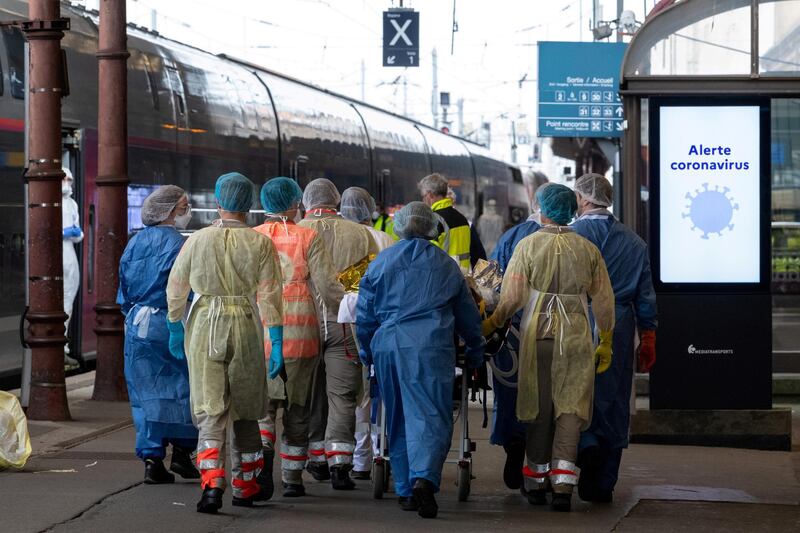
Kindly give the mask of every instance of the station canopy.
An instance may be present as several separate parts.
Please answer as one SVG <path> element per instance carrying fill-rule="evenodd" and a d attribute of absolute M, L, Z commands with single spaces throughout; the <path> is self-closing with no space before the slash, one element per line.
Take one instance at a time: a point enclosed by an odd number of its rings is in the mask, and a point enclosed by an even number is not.
<path fill-rule="evenodd" d="M 622 75 L 623 83 L 643 78 L 684 77 L 748 78 L 753 79 L 771 77 L 800 78 L 800 0 L 682 0 L 649 17 L 630 42 L 624 62 Z"/>

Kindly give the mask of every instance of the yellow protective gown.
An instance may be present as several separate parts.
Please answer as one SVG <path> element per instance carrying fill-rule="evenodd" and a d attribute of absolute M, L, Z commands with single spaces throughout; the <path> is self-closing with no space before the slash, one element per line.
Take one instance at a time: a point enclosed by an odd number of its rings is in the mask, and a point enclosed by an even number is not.
<path fill-rule="evenodd" d="M 591 417 L 593 388 L 595 372 L 593 339 L 589 321 L 587 296 L 591 298 L 595 321 L 599 330 L 608 331 L 614 328 L 614 295 L 604 261 L 596 246 L 567 227 L 547 226 L 525 238 L 517 245 L 504 276 L 499 304 L 492 318 L 493 324 L 502 324 L 520 309 L 525 308 L 520 329 L 521 339 L 517 409 L 517 418 L 523 422 L 533 422 L 539 413 L 536 340 L 552 338 L 554 343 L 551 383 L 555 417 L 565 414 L 576 414 L 587 426 Z"/>
<path fill-rule="evenodd" d="M 187 239 L 172 268 L 167 287 L 168 319 L 173 322 L 182 320 L 190 290 L 196 294 L 186 326 L 186 351 L 190 377 L 190 390 L 193 412 L 216 416 L 230 408 L 232 419 L 256 420 L 266 415 L 267 377 L 265 364 L 264 339 L 266 328 L 282 325 L 282 290 L 280 262 L 273 243 L 265 236 L 254 231 L 243 222 L 223 220 L 193 234 Z"/>
<path fill-rule="evenodd" d="M 371 254 L 377 254 L 380 250 L 367 227 L 345 219 L 332 210 L 318 209 L 307 213 L 306 217 L 299 223 L 300 226 L 314 229 L 320 236 L 329 251 L 333 264 L 334 270 L 338 274 Z M 336 322 L 338 307 L 327 307 L 326 317 L 328 321 Z"/>

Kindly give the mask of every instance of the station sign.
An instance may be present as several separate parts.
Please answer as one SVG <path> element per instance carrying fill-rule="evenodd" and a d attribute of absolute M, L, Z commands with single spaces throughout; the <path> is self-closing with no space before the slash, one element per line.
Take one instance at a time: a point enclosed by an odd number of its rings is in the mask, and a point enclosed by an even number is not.
<path fill-rule="evenodd" d="M 538 132 L 540 137 L 621 137 L 623 133 L 623 108 L 618 92 L 620 71 L 626 43 L 557 42 L 539 42 L 538 47 Z"/>
<path fill-rule="evenodd" d="M 383 67 L 417 67 L 419 62 L 419 13 L 407 8 L 396 8 L 383 12 Z"/>

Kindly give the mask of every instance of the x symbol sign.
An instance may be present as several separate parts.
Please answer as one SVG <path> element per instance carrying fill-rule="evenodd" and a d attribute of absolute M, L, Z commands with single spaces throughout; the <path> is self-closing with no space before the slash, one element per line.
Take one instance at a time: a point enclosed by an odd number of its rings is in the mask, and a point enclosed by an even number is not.
<path fill-rule="evenodd" d="M 401 37 L 404 40 L 407 46 L 413 46 L 412 41 L 408 37 L 405 32 L 407 28 L 411 25 L 412 20 L 408 19 L 403 23 L 402 27 L 398 24 L 396 20 L 392 19 L 391 18 L 390 22 L 395 29 L 397 33 L 391 40 L 389 43 L 389 46 L 394 46 Z"/>

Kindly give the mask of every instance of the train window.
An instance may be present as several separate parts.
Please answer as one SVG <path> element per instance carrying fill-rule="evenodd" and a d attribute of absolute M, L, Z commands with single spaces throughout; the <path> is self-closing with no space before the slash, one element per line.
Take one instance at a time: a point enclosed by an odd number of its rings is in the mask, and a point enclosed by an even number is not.
<path fill-rule="evenodd" d="M 143 62 L 145 66 L 145 70 L 148 88 L 150 92 L 154 109 L 158 110 L 160 109 L 159 92 L 157 82 L 150 63 L 148 56 L 142 53 Z"/>
<path fill-rule="evenodd" d="M 513 167 L 509 167 L 510 170 L 512 174 L 512 178 L 513 182 L 522 184 L 524 182 L 523 181 L 520 169 Z"/>
<path fill-rule="evenodd" d="M 0 96 L 4 96 L 4 85 L 3 74 L 2 59 L 0 59 Z"/>
<path fill-rule="evenodd" d="M 3 38 L 7 52 L 8 68 L 9 73 L 8 75 L 12 98 L 24 100 L 25 96 L 25 79 L 24 36 L 19 28 L 6 26 L 2 28 L 2 32 Z"/>

